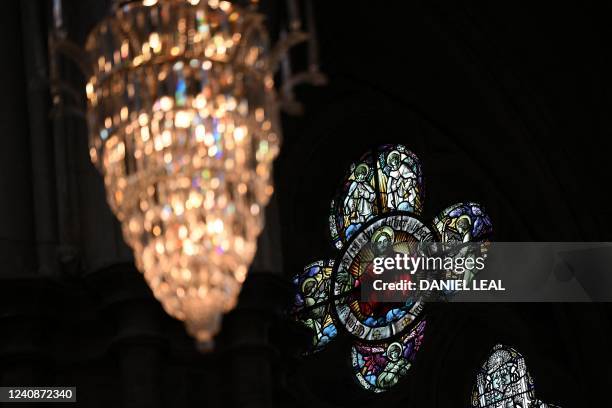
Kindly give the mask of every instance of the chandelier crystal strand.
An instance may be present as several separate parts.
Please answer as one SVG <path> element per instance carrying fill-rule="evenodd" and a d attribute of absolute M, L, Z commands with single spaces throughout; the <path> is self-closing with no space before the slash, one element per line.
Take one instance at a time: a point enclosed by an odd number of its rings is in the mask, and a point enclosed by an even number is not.
<path fill-rule="evenodd" d="M 268 63 L 268 39 L 259 14 L 223 1 L 145 0 L 119 6 L 113 15 L 100 23 L 88 37 L 86 48 L 94 72 L 87 84 L 90 157 L 104 177 L 109 205 L 121 223 L 125 240 L 132 247 L 137 267 L 143 273 L 154 294 L 169 314 L 186 322 L 187 330 L 202 343 L 209 343 L 219 330 L 222 314 L 233 308 L 256 250 L 256 240 L 262 228 L 264 208 L 272 193 L 272 163 L 279 151 L 280 139 L 277 117 L 278 113 L 272 73 Z"/>

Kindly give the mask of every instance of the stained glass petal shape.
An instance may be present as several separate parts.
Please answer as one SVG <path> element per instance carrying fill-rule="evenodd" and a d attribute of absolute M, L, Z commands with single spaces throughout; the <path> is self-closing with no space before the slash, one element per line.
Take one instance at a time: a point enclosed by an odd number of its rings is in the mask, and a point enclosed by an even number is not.
<path fill-rule="evenodd" d="M 357 343 L 352 346 L 351 355 L 352 365 L 355 377 L 359 384 L 366 390 L 378 393 L 386 391 L 396 385 L 407 373 L 414 361 L 417 352 L 422 344 L 426 322 L 424 319 L 417 326 L 398 341 L 373 344 Z"/>
<path fill-rule="evenodd" d="M 422 212 L 424 187 L 422 171 L 417 156 L 402 145 L 384 145 L 365 154 L 357 161 L 352 163 L 335 198 L 332 200 L 329 223 L 332 242 L 336 248 L 341 249 L 348 240 L 370 220 L 378 215 L 395 211 L 405 211 L 418 215 Z"/>
<path fill-rule="evenodd" d="M 336 327 L 330 313 L 329 294 L 330 279 L 334 263 L 330 260 L 328 261 L 318 261 L 310 264 L 305 267 L 303 272 L 297 275 L 293 279 L 293 283 L 295 291 L 295 295 L 293 305 L 293 315 L 297 321 L 312 332 L 311 353 L 322 350 L 337 334 Z"/>
<path fill-rule="evenodd" d="M 423 175 L 418 157 L 403 145 L 382 145 L 377 151 L 377 173 L 379 189 L 380 202 L 383 212 L 396 211 L 407 211 L 420 216 L 423 207 L 424 189 Z"/>
<path fill-rule="evenodd" d="M 440 237 L 442 242 L 475 242 L 488 241 L 492 239 L 493 228 L 491 220 L 481 205 L 473 202 L 465 202 L 452 205 L 445 209 L 434 219 L 433 224 Z"/>
<path fill-rule="evenodd" d="M 377 191 L 377 183 L 375 178 L 376 170 L 376 162 L 369 151 L 359 160 L 351 165 L 337 196 L 332 200 L 330 218 L 330 232 L 333 245 L 339 249 L 368 221 L 380 213 Z"/>
<path fill-rule="evenodd" d="M 488 244 L 492 240 L 493 230 L 492 221 L 480 204 L 472 202 L 454 204 L 447 208 L 436 217 L 433 222 L 434 229 L 442 243 L 446 245 L 447 256 L 464 258 L 464 261 L 460 263 L 461 267 L 454 270 L 446 270 L 446 279 L 462 279 L 469 284 L 474 278 L 477 271 L 477 263 L 465 262 L 465 259 L 471 258 L 486 257 Z M 482 243 L 479 245 L 470 245 L 470 243 Z M 469 269 L 467 265 L 474 265 Z"/>

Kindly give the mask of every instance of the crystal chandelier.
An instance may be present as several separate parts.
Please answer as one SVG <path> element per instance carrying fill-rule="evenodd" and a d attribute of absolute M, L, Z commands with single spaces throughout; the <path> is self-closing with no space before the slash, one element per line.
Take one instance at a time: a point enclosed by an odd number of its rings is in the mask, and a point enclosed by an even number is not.
<path fill-rule="evenodd" d="M 188 330 L 200 343 L 209 344 L 219 329 L 222 314 L 233 308 L 256 250 L 256 240 L 262 229 L 264 209 L 273 191 L 271 171 L 280 143 L 277 106 L 268 40 L 261 16 L 250 8 L 216 0 L 144 0 L 116 6 L 113 15 L 100 22 L 89 36 L 86 45 L 92 72 L 87 84 L 90 157 L 103 176 L 110 207 L 121 223 L 124 237 L 133 250 L 136 263 L 156 297 L 170 315 L 185 321 Z"/>

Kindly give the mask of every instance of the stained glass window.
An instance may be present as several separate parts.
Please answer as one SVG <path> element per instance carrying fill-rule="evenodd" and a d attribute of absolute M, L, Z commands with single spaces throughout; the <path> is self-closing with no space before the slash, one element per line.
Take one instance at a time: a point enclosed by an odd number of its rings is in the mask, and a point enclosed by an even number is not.
<path fill-rule="evenodd" d="M 375 298 L 365 302 L 360 288 L 370 284 L 374 276 L 371 272 L 373 258 L 380 256 L 393 256 L 397 254 L 413 254 L 419 242 L 433 241 L 432 231 L 417 219 L 407 214 L 393 214 L 376 220 L 361 230 L 347 245 L 346 249 L 340 257 L 338 267 L 334 270 L 332 287 L 335 300 L 333 308 L 340 324 L 351 334 L 362 340 L 386 340 L 400 335 L 419 318 L 423 309 L 423 304 L 421 300 L 408 297 L 402 302 L 384 302 Z M 406 278 L 411 279 L 408 272 Z"/>
<path fill-rule="evenodd" d="M 330 306 L 328 300 L 328 296 L 330 281 L 333 265 L 333 261 L 317 261 L 305 267 L 303 273 L 296 275 L 293 280 L 294 287 L 296 288 L 293 310 L 293 314 L 297 317 L 299 322 L 313 332 L 311 353 L 321 350 L 330 341 L 336 336 L 337 331 L 330 312 Z"/>
<path fill-rule="evenodd" d="M 309 265 L 293 279 L 295 294 L 293 314 L 298 322 L 309 328 L 312 334 L 311 348 L 306 354 L 320 351 L 338 335 L 348 336 L 354 341 L 350 355 L 356 381 L 366 390 L 374 392 L 386 391 L 402 381 L 415 358 L 425 334 L 425 302 L 423 297 L 409 295 L 388 302 L 363 297 L 362 288 L 370 284 L 372 264 L 375 257 L 403 254 L 414 255 L 419 244 L 425 242 L 486 242 L 491 238 L 492 223 L 480 205 L 471 202 L 458 204 L 447 208 L 431 222 L 422 219 L 424 200 L 424 181 L 420 163 L 416 155 L 402 145 L 383 145 L 364 154 L 350 166 L 332 202 L 329 221 L 332 244 L 338 252 L 334 260 L 318 261 Z M 456 271 L 447 271 L 451 276 Z"/>
<path fill-rule="evenodd" d="M 441 212 L 433 221 L 433 227 L 442 243 L 449 243 L 447 256 L 475 259 L 480 256 L 486 256 L 489 243 L 492 237 L 493 230 L 491 220 L 479 204 L 470 202 L 452 205 Z M 464 262 L 462 267 L 459 271 L 451 270 L 446 270 L 446 279 L 460 279 L 469 283 L 473 280 L 477 271 L 474 262 L 472 268 L 466 268 Z M 479 242 L 480 245 L 463 245 L 459 244 Z"/>
<path fill-rule="evenodd" d="M 380 204 L 384 212 L 395 210 L 411 212 L 418 215 L 422 213 L 423 195 L 424 191 L 423 180 L 420 164 L 418 158 L 411 152 L 401 145 L 387 145 L 377 149 L 377 175 L 379 183 L 379 192 Z"/>
<path fill-rule="evenodd" d="M 402 145 L 383 145 L 374 151 L 368 152 L 361 157 L 359 161 L 351 165 L 337 197 L 332 201 L 330 219 L 330 231 L 333 244 L 340 249 L 348 239 L 368 221 L 378 215 L 395 210 L 411 212 L 418 215 L 422 212 L 423 192 L 423 178 L 419 161 L 417 157 Z"/>
<path fill-rule="evenodd" d="M 479 369 L 473 391 L 471 404 L 472 408 L 552 408 L 556 406 L 545 403 L 536 399 L 533 378 L 528 371 L 524 357 L 512 348 L 499 344 L 493 348 L 489 356 Z"/>
<path fill-rule="evenodd" d="M 354 373 L 360 385 L 367 390 L 375 392 L 383 392 L 394 386 L 408 371 L 422 342 L 426 321 L 422 320 L 420 324 L 410 332 L 402 337 L 398 342 L 382 343 L 371 345 L 358 342 L 352 346 L 351 356 Z"/>

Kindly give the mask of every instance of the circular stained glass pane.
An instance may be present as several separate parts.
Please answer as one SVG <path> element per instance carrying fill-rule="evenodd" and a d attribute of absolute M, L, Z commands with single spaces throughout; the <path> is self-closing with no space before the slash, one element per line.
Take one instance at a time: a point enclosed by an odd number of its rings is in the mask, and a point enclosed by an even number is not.
<path fill-rule="evenodd" d="M 349 333 L 362 341 L 376 341 L 390 339 L 401 335 L 407 328 L 411 327 L 423 309 L 423 299 L 409 290 L 393 292 L 393 298 L 385 298 L 387 292 L 378 292 L 369 290 L 375 287 L 374 282 L 379 277 L 374 269 L 375 258 L 394 258 L 398 256 L 420 256 L 421 247 L 418 243 L 434 241 L 431 230 L 418 219 L 407 213 L 396 213 L 376 220 L 367 225 L 348 242 L 336 265 L 332 278 L 333 309 L 339 324 Z M 407 271 L 400 273 L 398 281 L 406 282 L 416 278 Z"/>

